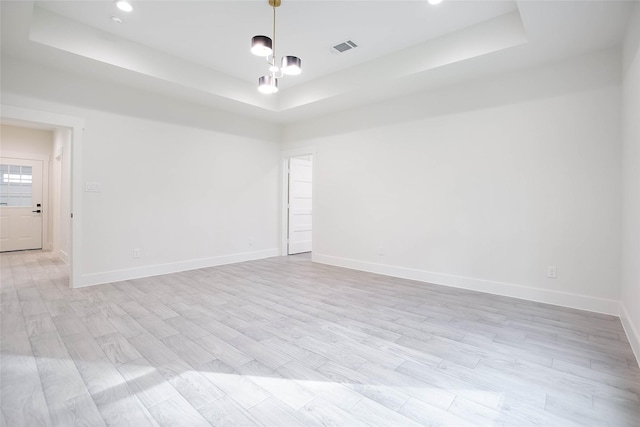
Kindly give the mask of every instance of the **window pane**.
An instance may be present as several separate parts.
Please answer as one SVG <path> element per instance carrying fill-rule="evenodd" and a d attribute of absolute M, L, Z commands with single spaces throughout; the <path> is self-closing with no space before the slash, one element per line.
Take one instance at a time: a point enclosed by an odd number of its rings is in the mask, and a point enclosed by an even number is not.
<path fill-rule="evenodd" d="M 8 165 L 4 164 L 0 166 L 0 198 L 2 206 L 21 206 L 23 207 L 32 205 L 32 166 Z"/>

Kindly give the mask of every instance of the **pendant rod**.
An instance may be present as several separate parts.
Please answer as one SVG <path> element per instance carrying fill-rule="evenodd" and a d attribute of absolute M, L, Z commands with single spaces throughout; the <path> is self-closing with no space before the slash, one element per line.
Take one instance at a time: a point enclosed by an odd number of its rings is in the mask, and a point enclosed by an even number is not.
<path fill-rule="evenodd" d="M 274 66 L 275 68 L 276 58 L 276 6 L 277 8 L 275 0 L 274 3 L 270 0 L 270 4 L 274 5 L 273 6 L 273 39 L 272 60 L 272 66 Z M 273 75 L 275 76 L 275 71 L 273 71 Z"/>

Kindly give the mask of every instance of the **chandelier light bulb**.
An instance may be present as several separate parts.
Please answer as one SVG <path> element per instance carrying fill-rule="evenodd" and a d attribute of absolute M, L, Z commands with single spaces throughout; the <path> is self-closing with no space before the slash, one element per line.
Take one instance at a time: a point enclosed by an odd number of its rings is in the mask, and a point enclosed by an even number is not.
<path fill-rule="evenodd" d="M 262 93 L 267 94 L 272 94 L 278 92 L 278 88 L 277 79 L 271 76 L 261 76 L 259 80 L 258 90 Z"/>
<path fill-rule="evenodd" d="M 251 51 L 254 55 L 266 57 L 271 55 L 273 52 L 273 48 L 272 50 L 273 44 L 272 39 L 266 36 L 262 35 L 257 35 L 252 38 L 251 47 Z"/>
<path fill-rule="evenodd" d="M 299 57 L 293 56 L 286 56 L 282 58 L 282 66 L 281 68 L 283 73 L 289 75 L 298 75 L 302 73 L 301 65 L 301 61 Z"/>

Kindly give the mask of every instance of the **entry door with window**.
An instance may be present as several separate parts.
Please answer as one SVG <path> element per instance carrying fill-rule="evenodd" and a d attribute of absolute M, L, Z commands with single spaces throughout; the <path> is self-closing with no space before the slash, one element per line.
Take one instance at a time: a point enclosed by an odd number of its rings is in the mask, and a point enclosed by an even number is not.
<path fill-rule="evenodd" d="M 289 161 L 289 188 L 288 241 L 288 255 L 306 252 L 312 251 L 312 161 L 307 159 L 291 158 Z"/>
<path fill-rule="evenodd" d="M 0 158 L 0 252 L 42 248 L 42 174 L 43 166 L 42 161 L 6 158 Z"/>

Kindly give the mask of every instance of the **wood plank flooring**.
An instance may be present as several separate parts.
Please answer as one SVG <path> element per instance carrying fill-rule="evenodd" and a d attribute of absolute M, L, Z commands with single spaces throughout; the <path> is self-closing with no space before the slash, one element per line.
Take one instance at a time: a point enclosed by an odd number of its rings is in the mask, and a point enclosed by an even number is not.
<path fill-rule="evenodd" d="M 73 290 L 69 289 L 66 266 L 52 254 L 38 251 L 0 254 L 1 268 L 1 409 L 0 426 L 368 426 L 640 426 L 640 371 L 619 321 L 615 317 L 314 264 L 308 255 L 268 259 Z"/>

